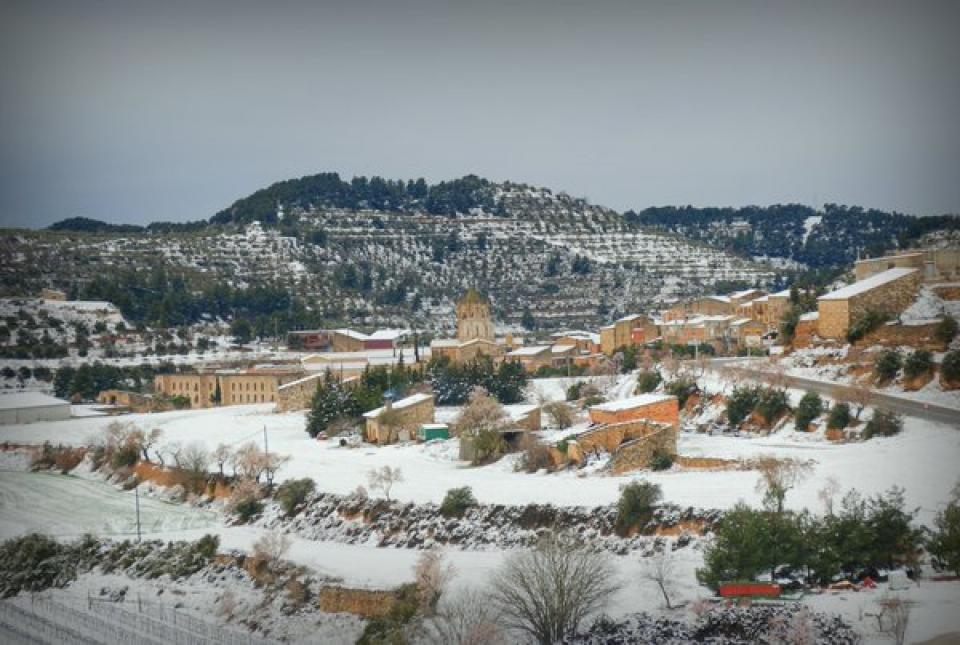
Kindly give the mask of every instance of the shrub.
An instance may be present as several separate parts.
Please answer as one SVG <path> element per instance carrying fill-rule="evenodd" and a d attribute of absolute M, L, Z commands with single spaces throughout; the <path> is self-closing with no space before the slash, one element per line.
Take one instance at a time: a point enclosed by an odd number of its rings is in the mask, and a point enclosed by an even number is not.
<path fill-rule="evenodd" d="M 881 352 L 874 365 L 874 374 L 879 382 L 884 382 L 894 379 L 902 366 L 902 358 L 899 352 L 894 349 L 889 349 Z"/>
<path fill-rule="evenodd" d="M 884 312 L 873 310 L 869 310 L 851 325 L 848 331 L 847 338 L 848 342 L 853 343 L 861 339 L 871 332 L 875 330 L 888 320 L 889 316 Z"/>
<path fill-rule="evenodd" d="M 759 388 L 753 387 L 739 387 L 734 389 L 732 393 L 727 399 L 727 408 L 726 412 L 729 423 L 735 426 L 743 422 L 752 412 L 756 407 L 759 397 Z"/>
<path fill-rule="evenodd" d="M 549 403 L 543 407 L 544 411 L 551 420 L 554 426 L 560 429 L 568 428 L 573 425 L 575 418 L 575 412 L 573 407 L 563 402 L 558 401 Z"/>
<path fill-rule="evenodd" d="M 315 489 L 315 483 L 313 479 L 309 478 L 304 478 L 300 479 L 289 480 L 280 485 L 276 493 L 276 499 L 287 516 L 292 516 L 297 508 L 304 503 L 309 496 Z"/>
<path fill-rule="evenodd" d="M 934 366 L 934 362 L 932 353 L 926 350 L 918 349 L 910 354 L 904 362 L 904 376 L 908 379 L 914 379 L 932 373 Z"/>
<path fill-rule="evenodd" d="M 838 402 L 831 408 L 828 416 L 827 425 L 828 429 L 845 429 L 850 423 L 852 418 L 849 404 L 845 402 Z"/>
<path fill-rule="evenodd" d="M 584 382 L 579 381 L 567 387 L 566 396 L 566 401 L 574 401 L 580 398 L 581 394 L 581 390 L 584 386 Z"/>
<path fill-rule="evenodd" d="M 624 535 L 632 528 L 645 523 L 652 517 L 653 507 L 661 499 L 662 493 L 660 486 L 656 484 L 644 481 L 634 481 L 620 487 L 621 493 L 617 506 L 616 528 L 619 534 Z"/>
<path fill-rule="evenodd" d="M 127 443 L 119 447 L 114 453 L 111 459 L 111 466 L 116 469 L 133 466 L 137 463 L 139 456 L 139 448 L 131 443 Z"/>
<path fill-rule="evenodd" d="M 473 465 L 479 465 L 498 458 L 506 452 L 507 446 L 502 434 L 498 430 L 492 429 L 486 429 L 478 432 L 471 437 L 474 445 L 474 452 Z"/>
<path fill-rule="evenodd" d="M 877 409 L 874 413 L 872 417 L 867 423 L 862 436 L 867 439 L 877 436 L 889 437 L 900 433 L 903 428 L 903 424 L 902 419 L 899 415 L 892 411 Z"/>
<path fill-rule="evenodd" d="M 954 350 L 945 355 L 941 364 L 941 375 L 945 380 L 953 382 L 960 380 L 960 350 Z"/>
<path fill-rule="evenodd" d="M 958 332 L 958 323 L 956 319 L 951 316 L 946 316 L 940 320 L 934 331 L 935 338 L 946 345 L 948 345 L 956 336 Z"/>
<path fill-rule="evenodd" d="M 249 498 L 238 501 L 233 507 L 233 512 L 242 523 L 247 523 L 262 512 L 263 508 L 263 504 L 258 500 L 254 498 Z"/>
<path fill-rule="evenodd" d="M 586 408 L 606 402 L 606 400 L 603 396 L 599 395 L 593 395 L 584 399 L 583 403 L 583 407 Z"/>
<path fill-rule="evenodd" d="M 681 409 L 685 407 L 686 403 L 690 396 L 697 392 L 699 389 L 695 380 L 688 378 L 679 378 L 670 382 L 665 385 L 665 391 L 669 394 L 677 397 L 679 401 L 679 405 Z"/>
<path fill-rule="evenodd" d="M 819 394 L 815 392 L 807 392 L 802 398 L 795 412 L 795 426 L 798 431 L 806 432 L 809 428 L 809 426 L 823 411 L 823 401 Z"/>
<path fill-rule="evenodd" d="M 637 378 L 637 384 L 635 392 L 639 394 L 653 392 L 659 386 L 662 381 L 662 378 L 658 370 L 650 370 L 640 372 Z"/>
<path fill-rule="evenodd" d="M 760 390 L 755 410 L 769 423 L 772 423 L 789 409 L 787 394 L 784 390 L 772 388 L 768 388 Z"/>
<path fill-rule="evenodd" d="M 674 462 L 674 457 L 669 452 L 662 450 L 657 450 L 653 455 L 650 461 L 650 468 L 655 471 L 667 470 L 671 468 Z"/>
<path fill-rule="evenodd" d="M 445 517 L 462 517 L 469 508 L 478 504 L 478 502 L 472 492 L 471 487 L 466 486 L 458 488 L 453 488 L 448 490 L 439 508 L 440 513 Z"/>

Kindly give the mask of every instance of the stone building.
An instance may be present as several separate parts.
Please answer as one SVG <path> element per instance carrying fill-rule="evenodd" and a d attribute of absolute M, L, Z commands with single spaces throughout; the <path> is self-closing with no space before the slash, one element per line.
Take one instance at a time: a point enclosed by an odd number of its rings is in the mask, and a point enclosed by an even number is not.
<path fill-rule="evenodd" d="M 50 288 L 43 288 L 39 297 L 44 300 L 59 301 L 63 302 L 68 300 L 67 294 L 63 291 Z"/>
<path fill-rule="evenodd" d="M 472 287 L 457 304 L 456 310 L 457 320 L 457 339 L 462 343 L 472 340 L 478 339 L 495 342 L 495 334 L 491 314 L 489 300 Z"/>
<path fill-rule="evenodd" d="M 99 392 L 97 396 L 97 402 L 102 405 L 116 406 L 120 408 L 124 408 L 130 412 L 141 413 L 155 411 L 160 411 L 169 407 L 160 405 L 153 396 L 137 392 L 115 389 L 110 389 Z"/>
<path fill-rule="evenodd" d="M 154 393 L 169 397 L 187 397 L 192 408 L 276 402 L 279 386 L 284 383 L 300 378 L 304 372 L 298 367 L 269 366 L 246 369 L 226 370 L 206 372 L 158 375 L 154 381 Z"/>
<path fill-rule="evenodd" d="M 947 248 L 943 249 L 928 249 L 906 252 L 901 254 L 861 260 L 855 263 L 855 277 L 858 282 L 893 268 L 909 268 L 918 269 L 921 274 L 921 280 L 925 283 L 947 282 L 960 281 L 960 248 Z"/>
<path fill-rule="evenodd" d="M 527 346 L 519 348 L 508 353 L 504 357 L 504 361 L 511 361 L 520 363 L 524 368 L 526 372 L 531 373 L 535 372 L 542 367 L 552 367 L 554 355 L 552 351 L 552 347 L 548 345 L 538 345 L 536 346 Z"/>
<path fill-rule="evenodd" d="M 600 342 L 601 350 L 604 354 L 611 355 L 621 348 L 643 343 L 653 339 L 658 335 L 656 325 L 646 316 L 636 314 L 623 317 L 600 329 Z M 641 338 L 642 342 L 636 342 Z"/>
<path fill-rule="evenodd" d="M 318 372 L 280 385 L 277 389 L 277 399 L 276 412 L 284 412 L 302 410 L 311 408 L 313 397 L 317 390 L 318 386 L 327 376 L 327 372 Z M 358 383 L 360 379 L 358 376 L 350 376 L 343 379 L 343 384 L 348 385 Z M 337 374 L 331 371 L 331 376 L 336 378 Z"/>
<path fill-rule="evenodd" d="M 417 431 L 422 424 L 434 423 L 434 398 L 432 394 L 418 393 L 394 402 L 387 398 L 384 406 L 364 413 L 365 423 L 365 438 L 369 443 L 385 444 L 410 440 L 416 437 Z"/>
<path fill-rule="evenodd" d="M 588 411 L 590 421 L 595 424 L 615 424 L 633 421 L 651 421 L 668 425 L 679 430 L 679 402 L 676 396 L 660 394 L 641 394 L 626 399 L 609 402 L 590 407 Z"/>
<path fill-rule="evenodd" d="M 877 311 L 893 316 L 903 312 L 916 300 L 922 275 L 921 270 L 917 268 L 892 268 L 824 295 L 818 298 L 818 318 L 817 327 L 818 335 L 823 338 L 838 339 L 845 338 L 851 325 L 869 311 Z"/>
<path fill-rule="evenodd" d="M 496 360 L 502 357 L 506 350 L 515 348 L 513 336 L 509 335 L 499 342 L 496 338 L 488 300 L 474 289 L 470 289 L 458 303 L 456 308 L 457 320 L 457 339 L 436 339 L 430 344 L 431 358 L 447 357 L 451 362 L 458 363 L 470 362 L 481 356 L 488 356 Z"/>

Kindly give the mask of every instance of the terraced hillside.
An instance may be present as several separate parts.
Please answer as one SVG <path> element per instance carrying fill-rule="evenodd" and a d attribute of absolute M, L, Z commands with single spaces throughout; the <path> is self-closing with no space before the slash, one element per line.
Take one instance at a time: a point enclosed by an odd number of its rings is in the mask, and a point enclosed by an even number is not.
<path fill-rule="evenodd" d="M 517 184 L 481 183 L 464 213 L 435 207 L 436 213 L 408 202 L 394 209 L 370 208 L 365 201 L 353 207 L 293 198 L 279 202 L 283 215 L 226 218 L 218 214 L 217 223 L 186 231 L 143 230 L 132 232 L 20 231 L 6 233 L 1 240 L 0 276 L 5 296 L 35 291 L 44 286 L 57 286 L 83 295 L 89 285 L 121 275 L 136 274 L 139 288 L 148 294 L 157 270 L 182 277 L 185 290 L 223 284 L 240 289 L 262 286 L 280 287 L 296 296 L 325 321 L 358 324 L 414 324 L 426 328 L 446 329 L 453 324 L 452 303 L 469 285 L 489 292 L 502 326 L 518 325 L 526 309 L 543 328 L 600 324 L 629 311 L 654 309 L 676 298 L 708 291 L 720 280 L 765 285 L 777 278 L 770 266 L 687 241 L 674 234 L 641 230 L 613 211 L 564 194 Z M 248 213 L 235 205 L 234 212 Z"/>

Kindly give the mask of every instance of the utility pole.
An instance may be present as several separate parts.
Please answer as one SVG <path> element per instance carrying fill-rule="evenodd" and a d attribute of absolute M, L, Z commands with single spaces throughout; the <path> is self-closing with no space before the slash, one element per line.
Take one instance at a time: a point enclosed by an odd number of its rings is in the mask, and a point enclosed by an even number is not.
<path fill-rule="evenodd" d="M 135 486 L 135 505 L 136 513 L 137 535 L 137 543 L 141 542 L 141 519 L 140 515 L 139 494 L 139 486 Z"/>
<path fill-rule="evenodd" d="M 272 487 L 272 475 L 270 469 L 269 451 L 268 444 L 268 439 L 266 426 L 264 423 L 263 430 L 264 448 L 265 458 L 265 462 L 267 466 L 266 473 L 267 471 L 267 481 L 268 489 Z"/>

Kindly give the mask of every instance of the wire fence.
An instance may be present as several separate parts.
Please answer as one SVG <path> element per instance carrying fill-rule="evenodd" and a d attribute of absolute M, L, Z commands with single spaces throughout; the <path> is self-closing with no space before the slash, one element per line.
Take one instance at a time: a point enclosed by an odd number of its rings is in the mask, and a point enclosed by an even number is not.
<path fill-rule="evenodd" d="M 0 603 L 0 627 L 23 643 L 61 643 L 81 645 L 126 645 L 134 642 L 140 645 L 218 645 L 223 644 L 254 645 L 267 645 L 274 642 L 256 637 L 250 634 L 198 619 L 174 608 L 159 603 L 131 600 L 121 603 L 89 598 L 86 608 L 73 607 L 53 599 L 33 597 L 28 608 L 5 601 Z"/>

